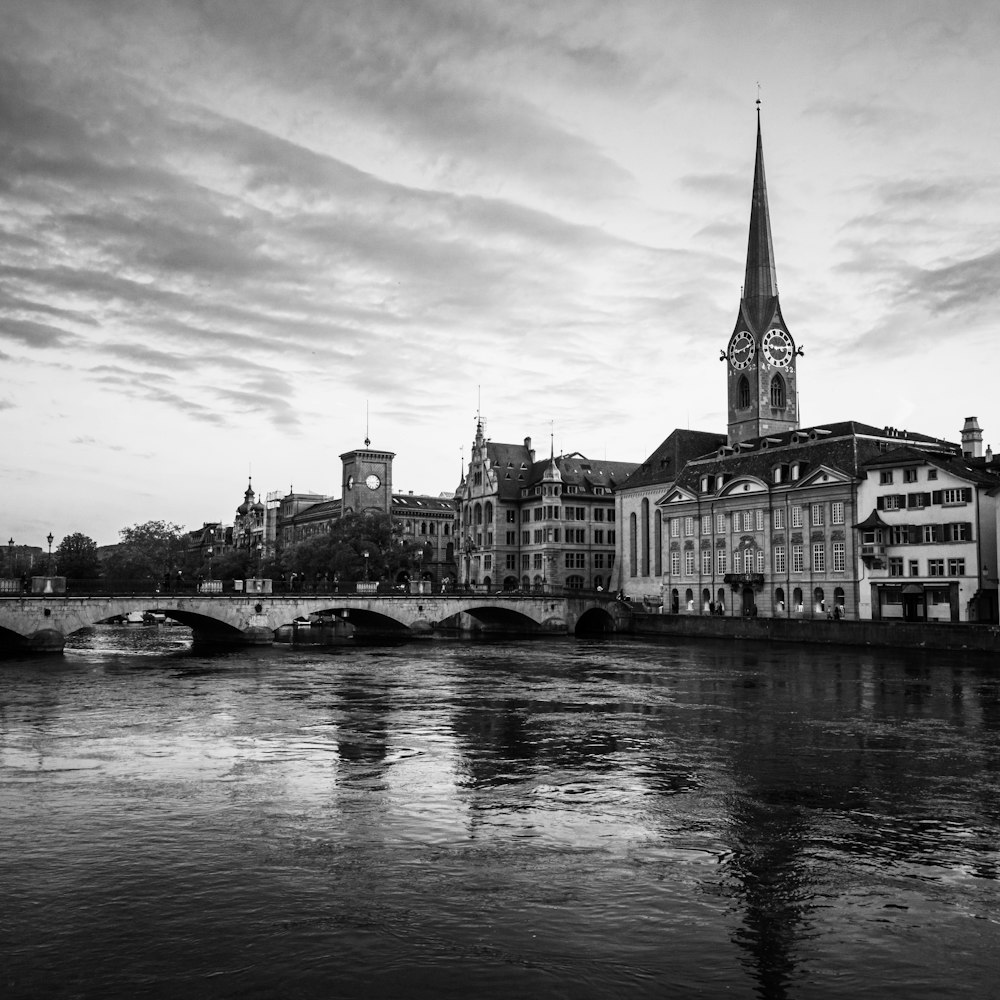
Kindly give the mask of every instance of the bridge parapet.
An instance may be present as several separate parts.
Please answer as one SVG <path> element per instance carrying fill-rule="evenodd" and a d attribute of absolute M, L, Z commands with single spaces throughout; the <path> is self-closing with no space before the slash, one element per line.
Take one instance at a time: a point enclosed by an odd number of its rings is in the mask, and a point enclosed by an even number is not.
<path fill-rule="evenodd" d="M 605 632 L 620 629 L 624 620 L 616 601 L 589 594 L 450 593 L 426 594 L 399 593 L 377 594 L 183 594 L 154 592 L 147 595 L 49 595 L 0 598 L 0 645 L 10 650 L 61 649 L 67 635 L 94 624 L 138 612 L 157 612 L 191 627 L 197 640 L 233 643 L 273 642 L 274 632 L 283 625 L 326 612 L 348 617 L 364 631 L 430 631 L 449 621 L 467 621 L 480 628 L 573 633 L 582 618 L 592 618 Z"/>

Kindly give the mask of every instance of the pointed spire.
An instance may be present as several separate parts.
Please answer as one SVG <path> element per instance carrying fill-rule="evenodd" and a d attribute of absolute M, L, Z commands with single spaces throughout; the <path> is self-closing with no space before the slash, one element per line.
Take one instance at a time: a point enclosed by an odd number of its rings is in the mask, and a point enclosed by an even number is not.
<path fill-rule="evenodd" d="M 762 332 L 762 326 L 769 321 L 778 292 L 763 160 L 760 118 L 760 98 L 757 102 L 757 124 L 756 157 L 743 298 L 748 315 L 758 332 Z"/>

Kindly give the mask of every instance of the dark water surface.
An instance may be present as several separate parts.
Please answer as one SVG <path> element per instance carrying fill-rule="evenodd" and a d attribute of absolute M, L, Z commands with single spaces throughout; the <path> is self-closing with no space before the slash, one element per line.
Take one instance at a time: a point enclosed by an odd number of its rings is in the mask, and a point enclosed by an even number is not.
<path fill-rule="evenodd" d="M 1000 670 L 986 661 L 941 655 L 757 645 L 565 640 L 480 642 L 428 641 L 389 648 L 269 648 L 210 656 L 191 651 L 186 629 L 99 629 L 55 659 L 0 663 L 0 997 L 466 998 L 895 997 L 911 1000 L 1000 996 Z"/>

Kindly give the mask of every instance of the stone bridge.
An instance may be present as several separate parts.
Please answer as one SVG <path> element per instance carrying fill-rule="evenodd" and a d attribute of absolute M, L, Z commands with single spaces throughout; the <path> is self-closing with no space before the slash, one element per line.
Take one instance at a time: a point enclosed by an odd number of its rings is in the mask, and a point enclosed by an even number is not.
<path fill-rule="evenodd" d="M 570 591 L 560 594 L 418 594 L 394 595 L 328 594 L 189 595 L 153 594 L 145 596 L 79 596 L 45 595 L 0 598 L 0 652 L 61 652 L 68 634 L 131 612 L 154 612 L 191 627 L 195 641 L 235 644 L 266 644 L 274 641 L 276 630 L 294 620 L 322 614 L 349 621 L 357 637 L 396 635 L 450 629 L 563 634 L 581 632 L 609 632 L 627 629 L 628 607 L 603 594 Z"/>

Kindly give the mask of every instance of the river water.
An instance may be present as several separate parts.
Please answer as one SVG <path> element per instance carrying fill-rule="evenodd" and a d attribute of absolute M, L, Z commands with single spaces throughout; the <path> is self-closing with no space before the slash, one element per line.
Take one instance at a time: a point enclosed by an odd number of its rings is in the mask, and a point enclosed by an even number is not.
<path fill-rule="evenodd" d="M 0 995 L 7 997 L 459 998 L 896 997 L 911 1000 L 1000 996 L 1000 672 L 987 661 L 947 655 L 784 646 L 628 640 L 426 641 L 391 647 L 276 647 L 210 654 L 192 650 L 186 628 L 102 629 L 72 640 L 63 658 L 0 663 Z"/>

